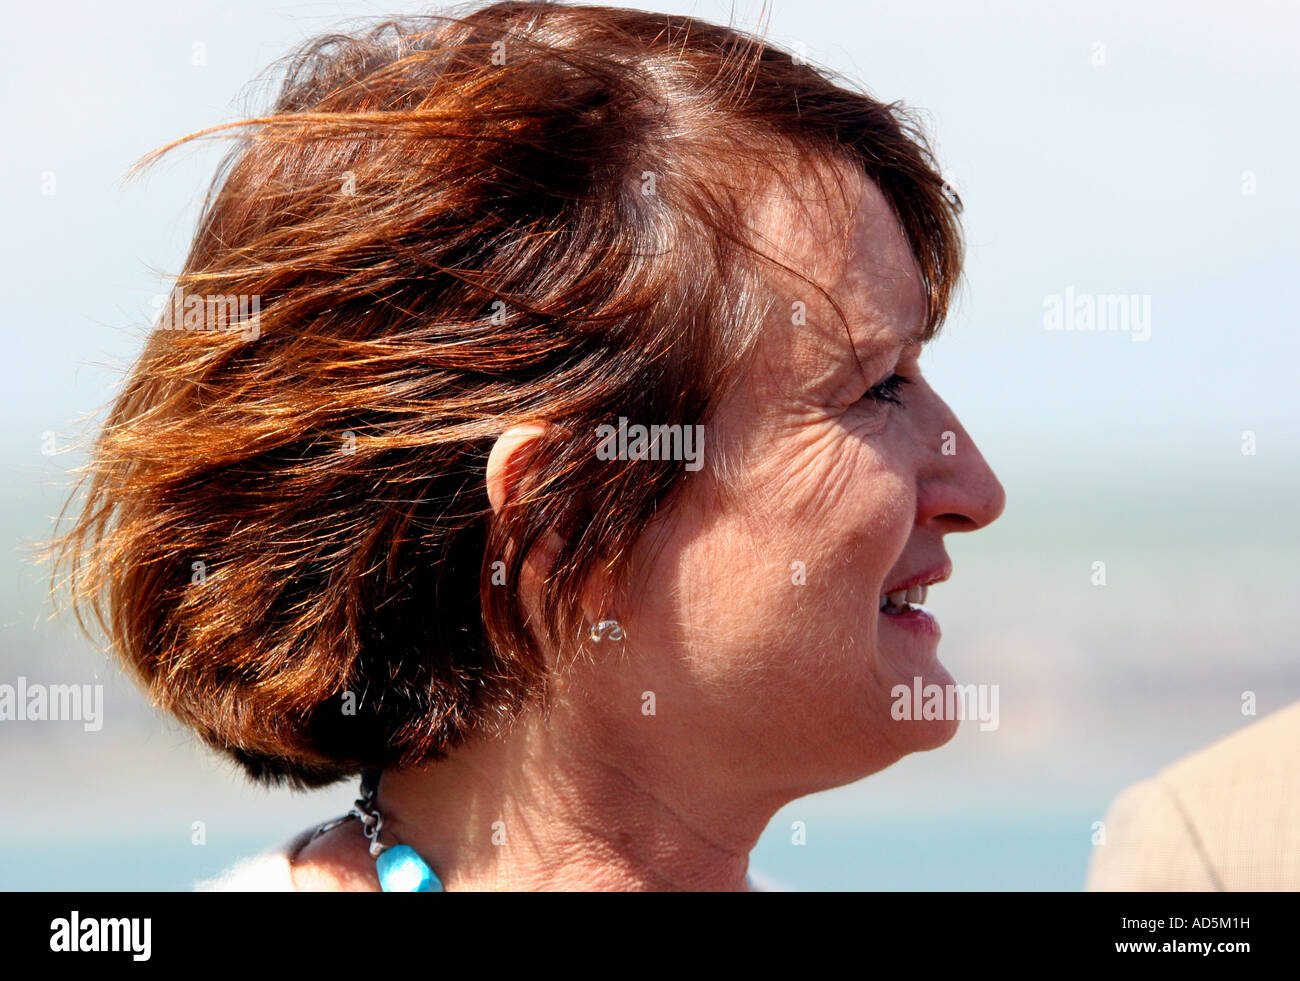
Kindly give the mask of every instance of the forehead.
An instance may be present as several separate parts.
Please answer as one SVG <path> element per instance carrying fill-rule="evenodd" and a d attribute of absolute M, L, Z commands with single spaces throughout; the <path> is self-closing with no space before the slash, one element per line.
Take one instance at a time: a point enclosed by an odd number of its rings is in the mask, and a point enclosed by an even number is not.
<path fill-rule="evenodd" d="M 864 181 L 864 191 L 858 202 L 839 279 L 831 291 L 851 316 L 850 327 L 864 326 L 872 339 L 884 339 L 898 343 L 918 343 L 923 337 L 925 314 L 924 290 L 919 270 L 906 236 L 885 199 L 873 182 Z"/>
<path fill-rule="evenodd" d="M 860 361 L 884 347 L 905 346 L 923 341 L 926 309 L 924 286 L 909 243 L 882 192 L 858 168 L 828 164 L 819 170 L 811 169 L 796 182 L 768 195 L 763 214 L 767 231 L 784 265 L 805 275 L 806 281 L 790 273 L 778 274 L 775 286 L 790 306 L 778 301 L 777 317 L 802 304 L 804 316 L 790 318 L 799 329 L 791 340 L 798 348 L 823 349 L 830 345 L 846 356 L 849 337 Z"/>

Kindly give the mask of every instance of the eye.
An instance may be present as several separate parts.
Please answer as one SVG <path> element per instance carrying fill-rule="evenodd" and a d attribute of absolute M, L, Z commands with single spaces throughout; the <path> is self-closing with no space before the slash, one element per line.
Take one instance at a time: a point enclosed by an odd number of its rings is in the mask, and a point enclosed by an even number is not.
<path fill-rule="evenodd" d="M 899 397 L 903 386 L 910 383 L 910 379 L 898 374 L 894 373 L 871 388 L 864 395 L 862 399 L 902 406 L 903 402 Z"/>

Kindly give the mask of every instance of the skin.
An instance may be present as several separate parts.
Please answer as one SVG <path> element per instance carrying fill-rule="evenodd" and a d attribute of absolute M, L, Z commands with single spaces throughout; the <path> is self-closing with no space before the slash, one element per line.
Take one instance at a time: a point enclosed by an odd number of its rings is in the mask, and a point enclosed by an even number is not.
<path fill-rule="evenodd" d="M 379 794 L 387 841 L 411 844 L 438 872 L 448 889 L 745 889 L 749 853 L 775 812 L 793 799 L 859 779 L 952 738 L 958 720 L 896 721 L 891 714 L 894 685 L 953 683 L 937 656 L 938 639 L 904 629 L 878 610 L 885 588 L 945 562 L 944 535 L 983 528 L 1003 512 L 1005 492 L 953 413 L 920 375 L 915 334 L 924 320 L 922 284 L 903 233 L 876 187 L 858 174 L 840 171 L 842 193 L 810 179 L 798 200 L 772 192 L 757 209 L 766 248 L 826 289 L 846 315 L 847 326 L 809 283 L 780 273 L 771 278 L 780 297 L 748 368 L 705 430 L 705 466 L 666 516 L 642 536 L 622 598 L 596 590 L 589 620 L 618 617 L 627 637 L 587 645 L 586 655 L 556 664 L 554 705 L 548 718 L 528 713 L 503 738 L 472 743 L 435 767 L 385 772 Z M 292 871 L 301 889 L 378 889 L 372 863 L 355 820 L 317 839 L 296 856 Z M 487 479 L 492 505 L 499 507 L 524 472 L 536 426 L 503 433 L 489 461 Z M 896 372 L 911 380 L 899 391 L 903 406 L 862 398 L 867 390 Z M 794 301 L 806 304 L 806 323 L 791 322 Z M 728 459 L 726 489 L 710 457 Z M 531 564 L 533 585 L 545 572 L 545 553 Z M 954 435 L 956 453 L 941 452 L 945 431 Z M 643 712 L 647 692 L 654 693 L 654 715 Z"/>

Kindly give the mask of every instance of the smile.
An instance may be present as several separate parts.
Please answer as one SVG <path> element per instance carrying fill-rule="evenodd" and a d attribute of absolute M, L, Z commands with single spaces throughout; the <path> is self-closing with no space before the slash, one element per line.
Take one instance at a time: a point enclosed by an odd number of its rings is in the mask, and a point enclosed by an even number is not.
<path fill-rule="evenodd" d="M 893 614 L 906 612 L 918 608 L 923 604 L 928 593 L 928 586 L 916 586 L 905 590 L 901 590 L 881 595 L 879 609 L 884 612 Z"/>
<path fill-rule="evenodd" d="M 895 584 L 879 595 L 879 611 L 892 615 L 899 615 L 915 611 L 921 608 L 927 598 L 928 586 L 947 580 L 952 574 L 952 563 L 947 559 L 941 564 L 916 574 Z"/>

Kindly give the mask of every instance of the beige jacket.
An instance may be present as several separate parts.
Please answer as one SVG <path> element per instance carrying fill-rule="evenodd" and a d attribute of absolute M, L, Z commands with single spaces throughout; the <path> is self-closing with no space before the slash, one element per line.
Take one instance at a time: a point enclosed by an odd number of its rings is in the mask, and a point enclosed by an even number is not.
<path fill-rule="evenodd" d="M 1258 721 L 1177 762 L 1155 776 L 1127 789 L 1114 801 L 1105 819 L 1105 843 L 1095 845 L 1085 888 L 1096 891 L 1300 891 L 1300 701 Z"/>

